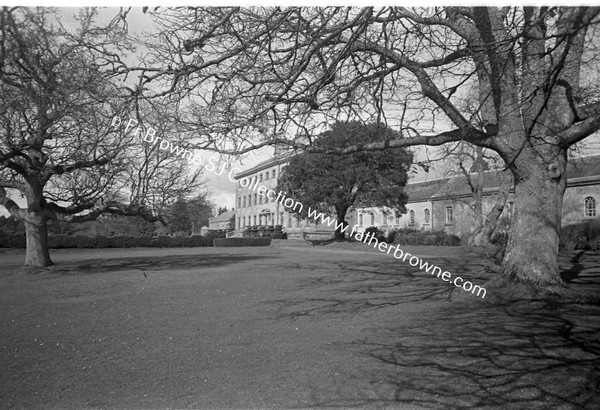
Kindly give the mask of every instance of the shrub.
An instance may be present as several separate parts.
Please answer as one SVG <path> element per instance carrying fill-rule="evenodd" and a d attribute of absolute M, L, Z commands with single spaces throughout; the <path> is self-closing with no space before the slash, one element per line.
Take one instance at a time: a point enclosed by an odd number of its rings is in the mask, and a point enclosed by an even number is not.
<path fill-rule="evenodd" d="M 279 232 L 275 232 L 270 235 L 270 237 L 273 239 L 287 239 L 287 233 Z"/>
<path fill-rule="evenodd" d="M 187 236 L 181 237 L 159 236 L 155 237 L 149 236 L 133 236 L 129 235 L 107 236 L 101 235 L 93 236 L 56 234 L 48 237 L 49 248 L 55 249 L 66 248 L 119 248 L 142 247 L 201 247 L 212 246 L 212 239 L 202 236 Z M 25 234 L 8 234 L 0 232 L 0 248 L 25 248 L 26 244 Z"/>
<path fill-rule="evenodd" d="M 600 236 L 599 236 L 588 240 L 588 245 L 591 250 L 600 250 Z"/>
<path fill-rule="evenodd" d="M 191 236 L 190 239 L 190 246 L 193 247 L 201 247 L 212 246 L 212 239 L 208 238 L 208 237 L 196 235 L 197 236 Z"/>
<path fill-rule="evenodd" d="M 371 238 L 372 237 L 376 238 L 379 242 L 385 242 L 386 240 L 385 233 L 381 230 L 375 226 L 371 226 L 371 227 L 366 228 L 364 232 L 366 236 L 366 234 L 371 234 Z"/>
<path fill-rule="evenodd" d="M 443 240 L 442 245 L 447 246 L 460 246 L 461 244 L 461 240 L 458 236 L 451 234 L 445 234 Z"/>
<path fill-rule="evenodd" d="M 10 234 L 6 233 L 0 233 L 0 248 L 26 248 L 26 243 L 25 234 L 11 233 Z"/>
<path fill-rule="evenodd" d="M 506 246 L 508 242 L 508 232 L 502 231 L 498 231 L 500 230 L 496 229 L 490 238 L 490 242 L 495 245 L 506 247 Z"/>
<path fill-rule="evenodd" d="M 170 239 L 169 247 L 182 247 L 186 246 L 186 243 L 189 243 L 188 238 L 190 237 L 178 236 L 171 236 Z"/>
<path fill-rule="evenodd" d="M 461 239 L 455 235 L 445 233 L 444 231 L 419 231 L 408 229 L 400 229 L 390 233 L 388 240 L 389 239 L 393 239 L 393 243 L 401 245 L 418 246 L 418 245 L 429 246 L 459 246 L 461 243 Z"/>
<path fill-rule="evenodd" d="M 269 246 L 271 243 L 271 238 L 267 237 L 251 238 L 253 237 L 233 237 L 231 238 L 217 238 L 213 240 L 213 246 L 218 247 L 230 247 L 253 246 Z"/>
<path fill-rule="evenodd" d="M 578 249 L 584 250 L 585 249 L 598 250 L 600 247 L 600 221 L 588 221 L 562 227 L 560 232 L 559 243 L 560 250 L 572 251 Z"/>
<path fill-rule="evenodd" d="M 96 244 L 95 237 L 92 237 L 84 235 L 77 235 L 70 237 L 68 241 L 70 246 L 70 247 L 79 248 L 92 248 L 96 247 Z"/>

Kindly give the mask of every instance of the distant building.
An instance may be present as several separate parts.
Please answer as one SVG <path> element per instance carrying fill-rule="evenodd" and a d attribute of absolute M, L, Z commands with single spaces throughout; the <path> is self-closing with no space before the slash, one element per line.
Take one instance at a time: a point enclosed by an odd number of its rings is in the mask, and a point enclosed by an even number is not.
<path fill-rule="evenodd" d="M 407 213 L 398 218 L 390 209 L 375 207 L 356 208 L 358 230 L 361 231 L 370 226 L 376 226 L 383 230 L 402 228 L 442 231 L 460 236 L 468 234 L 473 228 L 474 217 L 472 207 L 474 201 L 465 175 L 408 184 L 405 189 L 408 196 Z M 571 160 L 567 168 L 567 186 L 563 201 L 562 226 L 589 220 L 600 220 L 598 205 L 600 198 L 600 155 L 580 158 Z M 493 208 L 500 184 L 500 176 L 498 171 L 487 171 L 484 176 L 483 200 L 482 205 L 484 216 Z M 510 218 L 514 210 L 514 189 L 511 189 L 502 217 Z"/>
<path fill-rule="evenodd" d="M 355 210 L 356 219 L 353 224 L 357 225 L 356 231 L 363 232 L 367 227 L 375 226 L 385 231 L 396 229 L 413 229 L 420 230 L 422 229 L 431 230 L 433 221 L 432 216 L 433 205 L 432 200 L 432 196 L 440 190 L 447 180 L 443 179 L 422 182 L 408 183 L 405 188 L 405 192 L 408 196 L 406 207 L 408 213 L 397 215 L 393 209 L 384 207 L 360 207 Z"/>
<path fill-rule="evenodd" d="M 460 236 L 470 233 L 473 227 L 474 217 L 472 207 L 474 200 L 464 175 L 421 182 L 409 182 L 405 188 L 408 198 L 406 206 L 407 212 L 397 216 L 394 210 L 384 207 L 362 207 L 351 209 L 348 213 L 346 220 L 351 227 L 357 226 L 356 231 L 361 232 L 373 225 L 385 231 L 403 228 L 442 231 Z M 255 179 L 268 189 L 274 189 L 283 170 L 294 154 L 288 151 L 277 151 L 274 157 L 236 175 L 236 204 L 235 227 L 238 231 L 246 228 L 260 226 L 280 226 L 288 233 L 288 237 L 304 237 L 309 236 L 332 237 L 335 228 L 300 219 L 291 213 L 278 201 L 260 195 L 250 186 L 244 187 L 239 183 L 242 178 Z M 563 202 L 562 225 L 600 218 L 598 203 L 600 199 L 600 155 L 570 160 L 567 169 L 567 187 Z M 485 172 L 482 205 L 484 215 L 488 213 L 494 205 L 501 181 L 499 171 L 493 170 Z M 502 217 L 510 218 L 514 210 L 514 189 L 511 189 Z"/>
<path fill-rule="evenodd" d="M 240 231 L 246 228 L 270 226 L 281 226 L 283 231 L 287 233 L 289 238 L 327 238 L 333 235 L 334 227 L 312 222 L 297 217 L 273 197 L 270 201 L 266 195 L 259 195 L 254 188 L 255 184 L 243 187 L 239 181 L 243 178 L 258 181 L 258 186 L 264 186 L 267 190 L 275 189 L 282 171 L 289 162 L 294 152 L 287 150 L 276 149 L 275 156 L 268 160 L 264 161 L 249 169 L 236 174 L 236 205 L 235 228 Z"/>
<path fill-rule="evenodd" d="M 209 223 L 208 230 L 231 230 L 235 228 L 235 211 L 228 211 L 216 216 L 209 219 Z"/>

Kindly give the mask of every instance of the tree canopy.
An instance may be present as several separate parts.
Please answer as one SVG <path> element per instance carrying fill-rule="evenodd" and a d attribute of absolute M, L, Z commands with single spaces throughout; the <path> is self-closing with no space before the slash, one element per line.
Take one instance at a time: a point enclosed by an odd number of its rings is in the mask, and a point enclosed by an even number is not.
<path fill-rule="evenodd" d="M 419 145 L 438 145 L 462 141 L 497 152 L 514 177 L 515 207 L 503 270 L 507 279 L 547 287 L 561 284 L 557 260 L 558 240 L 569 147 L 600 129 L 598 34 L 600 7 L 388 7 L 346 8 L 342 7 L 206 8 L 155 10 L 160 31 L 148 45 L 152 52 L 138 67 L 128 67 L 128 72 L 138 72 L 145 98 L 181 102 L 188 108 L 174 119 L 197 132 L 199 145 L 225 153 L 241 153 L 268 144 L 285 142 L 308 151 L 344 153 Z M 334 120 L 354 120 L 384 122 L 401 132 L 404 137 L 390 142 L 361 142 L 354 145 L 323 150 L 313 145 L 311 138 Z M 475 86 L 478 102 L 475 112 L 466 112 L 456 103 Z"/>
<path fill-rule="evenodd" d="M 70 30 L 61 25 L 58 14 L 52 9 L 3 8 L 0 12 L 0 129 L 0 202 L 11 214 L 25 223 L 27 238 L 26 265 L 47 266 L 51 263 L 47 246 L 47 221 L 51 219 L 73 222 L 92 220 L 104 213 L 120 215 L 139 215 L 150 221 L 162 221 L 162 210 L 169 206 L 179 194 L 192 194 L 201 184 L 198 172 L 190 172 L 189 166 L 169 152 L 144 143 L 137 132 L 114 126 L 112 118 L 132 116 L 152 121 L 157 110 L 144 103 L 134 106 L 124 95 L 116 68 L 120 63 L 120 55 L 132 51 L 123 21 L 117 17 L 104 26 L 95 24 L 96 10 L 82 9 L 79 14 L 79 27 Z M 19 191 L 26 199 L 26 206 L 21 206 L 6 189 Z M 169 124 L 160 124 L 158 132 L 170 132 Z"/>
<path fill-rule="evenodd" d="M 382 151 L 360 152 L 344 156 L 334 156 L 317 153 L 301 153 L 293 157 L 280 176 L 277 189 L 285 192 L 304 205 L 302 217 L 307 217 L 308 207 L 323 213 L 331 215 L 335 214 L 339 223 L 344 225 L 346 215 L 350 207 L 373 206 L 385 206 L 391 208 L 398 214 L 406 212 L 405 205 L 407 197 L 403 189 L 408 179 L 408 172 L 412 164 L 412 154 L 403 148 Z M 314 142 L 315 146 L 323 149 L 352 145 L 360 142 L 391 141 L 402 137 L 399 133 L 381 124 L 363 124 L 359 122 L 334 123 L 331 129 L 321 134 Z M 342 225 L 338 225 L 337 233 L 338 237 L 343 237 Z"/>

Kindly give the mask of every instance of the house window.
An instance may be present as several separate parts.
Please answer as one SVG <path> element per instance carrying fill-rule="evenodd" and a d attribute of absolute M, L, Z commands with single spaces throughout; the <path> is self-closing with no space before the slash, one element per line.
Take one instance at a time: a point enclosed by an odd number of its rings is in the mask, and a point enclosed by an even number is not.
<path fill-rule="evenodd" d="M 362 227 L 363 225 L 363 214 L 359 214 L 359 226 Z"/>
<path fill-rule="evenodd" d="M 262 204 L 263 203 L 263 199 L 262 196 L 259 195 L 259 199 L 257 200 L 259 200 L 259 204 Z"/>
<path fill-rule="evenodd" d="M 452 206 L 448 206 L 445 208 L 446 214 L 446 224 L 450 224 L 453 223 L 453 208 Z"/>
<path fill-rule="evenodd" d="M 375 216 L 373 212 L 371 212 L 370 215 L 371 222 L 371 226 L 374 226 L 375 224 Z"/>
<path fill-rule="evenodd" d="M 253 225 L 257 225 L 257 217 L 255 214 L 253 217 Z"/>
<path fill-rule="evenodd" d="M 261 182 L 263 178 L 262 172 L 260 175 L 259 173 L 259 177 L 258 181 Z"/>
<path fill-rule="evenodd" d="M 507 205 L 507 214 L 508 218 L 511 218 L 513 214 L 514 210 L 514 203 L 512 202 L 508 202 Z"/>
<path fill-rule="evenodd" d="M 246 218 L 244 215 L 243 220 L 243 225 L 241 226 L 245 227 L 246 225 Z"/>
<path fill-rule="evenodd" d="M 429 224 L 430 222 L 430 215 L 431 217 L 430 211 L 429 209 L 425 209 L 424 212 L 424 223 Z"/>
<path fill-rule="evenodd" d="M 594 217 L 597 215 L 596 210 L 596 201 L 593 197 L 589 196 L 584 199 L 584 216 L 587 217 Z"/>
<path fill-rule="evenodd" d="M 242 200 L 242 199 L 240 196 L 238 199 L 238 208 L 241 208 Z"/>
<path fill-rule="evenodd" d="M 275 179 L 276 177 L 276 170 L 272 170 L 272 178 Z"/>
<path fill-rule="evenodd" d="M 259 203 L 257 202 L 258 200 L 257 194 L 254 194 L 254 205 L 256 205 Z"/>
<path fill-rule="evenodd" d="M 241 217 L 238 217 L 238 228 L 241 227 Z"/>
<path fill-rule="evenodd" d="M 414 210 L 410 210 L 409 213 L 410 219 L 409 223 L 410 225 L 414 225 L 415 223 L 415 214 Z"/>
<path fill-rule="evenodd" d="M 246 196 L 243 196 L 243 206 L 245 209 L 246 205 Z"/>

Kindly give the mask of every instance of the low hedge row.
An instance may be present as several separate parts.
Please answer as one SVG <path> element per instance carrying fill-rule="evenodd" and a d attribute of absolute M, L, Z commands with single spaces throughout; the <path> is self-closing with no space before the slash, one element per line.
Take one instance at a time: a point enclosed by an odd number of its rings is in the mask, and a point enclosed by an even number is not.
<path fill-rule="evenodd" d="M 458 236 L 446 233 L 442 231 L 418 231 L 404 234 L 398 234 L 394 235 L 393 242 L 402 245 L 409 245 L 438 246 L 461 246 L 461 240 Z"/>
<path fill-rule="evenodd" d="M 215 238 L 213 241 L 213 245 L 216 247 L 229 247 L 252 246 L 269 246 L 271 243 L 271 237 L 233 237 L 231 238 Z"/>
<path fill-rule="evenodd" d="M 413 246 L 461 246 L 461 240 L 458 236 L 447 233 L 443 231 L 432 231 L 405 229 L 398 229 L 389 232 L 387 236 L 383 231 L 376 227 L 369 227 L 365 229 L 365 233 L 369 233 L 380 242 L 394 243 L 395 244 Z"/>
<path fill-rule="evenodd" d="M 127 235 L 113 236 L 55 235 L 49 235 L 49 247 L 54 249 L 67 248 L 118 248 L 141 247 L 203 247 L 212 245 L 212 238 L 201 236 L 131 236 Z M 24 234 L 4 234 L 0 233 L 0 248 L 25 248 L 26 242 Z"/>

